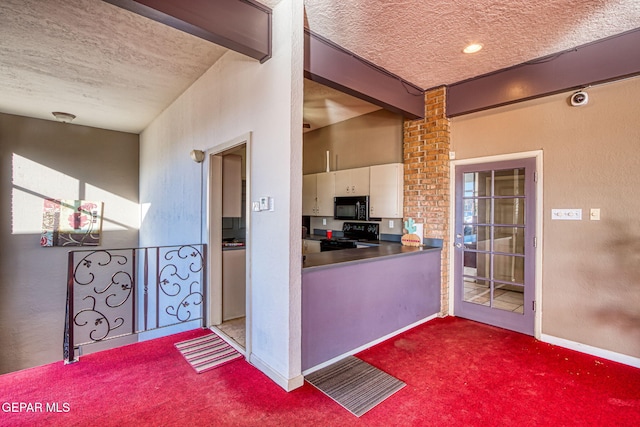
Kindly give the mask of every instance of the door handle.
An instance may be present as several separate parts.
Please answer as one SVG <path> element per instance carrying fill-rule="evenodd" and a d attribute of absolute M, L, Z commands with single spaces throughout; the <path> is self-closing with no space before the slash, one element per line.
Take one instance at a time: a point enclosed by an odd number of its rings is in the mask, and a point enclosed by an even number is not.
<path fill-rule="evenodd" d="M 454 246 L 459 249 L 463 248 L 463 244 L 458 242 L 457 244 L 456 242 Z"/>

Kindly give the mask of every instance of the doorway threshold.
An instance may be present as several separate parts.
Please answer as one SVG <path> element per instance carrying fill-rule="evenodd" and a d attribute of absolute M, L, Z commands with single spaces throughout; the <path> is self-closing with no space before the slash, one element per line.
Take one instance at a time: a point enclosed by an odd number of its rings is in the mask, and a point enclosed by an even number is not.
<path fill-rule="evenodd" d="M 226 321 L 219 325 L 210 327 L 210 329 L 223 338 L 231 346 L 244 355 L 246 355 L 246 343 L 245 332 L 246 330 L 245 325 L 246 317 Z"/>

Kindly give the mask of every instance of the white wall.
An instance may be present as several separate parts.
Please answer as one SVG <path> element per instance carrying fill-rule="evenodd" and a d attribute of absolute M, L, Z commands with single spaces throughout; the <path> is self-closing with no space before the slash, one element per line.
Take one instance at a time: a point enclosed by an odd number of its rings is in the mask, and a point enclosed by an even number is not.
<path fill-rule="evenodd" d="M 301 249 L 300 245 L 301 205 L 303 66 L 303 3 L 296 0 L 283 0 L 273 11 L 273 57 L 263 64 L 233 52 L 228 52 L 151 124 L 141 134 L 140 196 L 144 215 L 140 232 L 140 246 L 167 245 L 199 242 L 201 221 L 200 204 L 200 167 L 188 157 L 192 149 L 208 150 L 251 131 L 252 137 L 250 191 L 253 201 L 260 196 L 274 197 L 276 211 L 253 213 L 249 219 L 251 234 L 248 248 L 252 262 L 250 273 L 252 285 L 251 318 L 251 361 L 284 388 L 290 389 L 303 384 L 300 374 L 300 323 Z"/>

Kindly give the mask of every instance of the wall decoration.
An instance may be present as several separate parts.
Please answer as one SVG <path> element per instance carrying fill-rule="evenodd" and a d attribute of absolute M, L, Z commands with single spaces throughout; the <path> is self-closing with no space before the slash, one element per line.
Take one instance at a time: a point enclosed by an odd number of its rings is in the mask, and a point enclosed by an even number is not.
<path fill-rule="evenodd" d="M 103 202 L 79 200 L 45 199 L 43 210 L 43 231 L 41 237 L 41 246 L 99 246 L 102 226 Z"/>
<path fill-rule="evenodd" d="M 413 218 L 408 218 L 408 220 L 404 222 L 405 230 L 408 232 L 402 236 L 401 241 L 402 245 L 407 246 L 413 246 L 417 247 L 422 246 L 423 224 L 415 224 Z"/>

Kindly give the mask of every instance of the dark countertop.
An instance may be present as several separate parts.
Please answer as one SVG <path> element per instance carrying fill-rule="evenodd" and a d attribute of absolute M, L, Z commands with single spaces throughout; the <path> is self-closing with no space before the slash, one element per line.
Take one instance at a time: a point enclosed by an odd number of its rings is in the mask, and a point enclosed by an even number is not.
<path fill-rule="evenodd" d="M 227 251 L 244 250 L 246 249 L 246 246 L 224 246 L 223 244 L 222 250 L 223 252 Z"/>
<path fill-rule="evenodd" d="M 308 234 L 304 237 L 303 236 L 303 240 L 315 240 L 320 241 L 324 239 L 326 239 L 326 235 Z"/>
<path fill-rule="evenodd" d="M 381 241 L 379 246 L 372 246 L 364 248 L 357 248 L 306 254 L 302 266 L 304 270 L 335 267 L 347 263 L 371 262 L 383 258 L 388 257 L 414 255 L 425 252 L 441 251 L 443 248 L 430 246 L 416 247 L 403 246 L 398 243 Z"/>

